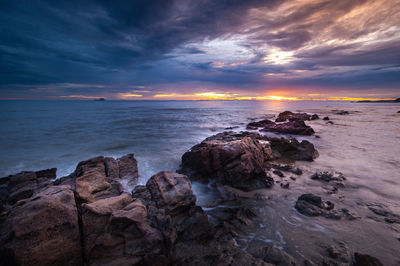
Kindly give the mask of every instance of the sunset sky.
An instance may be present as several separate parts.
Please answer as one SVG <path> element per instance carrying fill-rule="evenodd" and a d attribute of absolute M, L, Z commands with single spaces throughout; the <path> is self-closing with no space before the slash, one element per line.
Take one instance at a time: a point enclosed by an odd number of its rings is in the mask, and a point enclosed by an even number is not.
<path fill-rule="evenodd" d="M 105 97 L 109 99 L 153 99 L 157 100 L 182 99 L 330 99 L 387 98 L 400 97 L 400 0 L 323 0 L 273 1 L 247 0 L 230 1 L 226 0 L 193 0 L 171 1 L 167 0 L 107 1 L 48 1 L 0 1 L 0 99 L 90 99 L 94 97 Z"/>

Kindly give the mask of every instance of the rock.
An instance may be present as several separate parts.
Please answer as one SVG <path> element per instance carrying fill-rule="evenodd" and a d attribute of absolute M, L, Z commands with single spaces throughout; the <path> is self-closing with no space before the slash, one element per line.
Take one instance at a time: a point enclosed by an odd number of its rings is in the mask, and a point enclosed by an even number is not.
<path fill-rule="evenodd" d="M 289 182 L 285 182 L 280 184 L 281 188 L 288 189 L 290 184 Z"/>
<path fill-rule="evenodd" d="M 333 114 L 340 115 L 347 115 L 350 113 L 348 111 L 342 110 L 333 110 Z"/>
<path fill-rule="evenodd" d="M 246 128 L 249 129 L 254 129 L 261 128 L 266 126 L 276 124 L 273 121 L 266 119 L 264 120 L 263 120 L 256 122 L 252 122 L 248 124 Z"/>
<path fill-rule="evenodd" d="M 281 113 L 280 113 L 275 121 L 276 122 L 295 121 L 303 121 L 319 119 L 318 115 L 317 114 L 311 115 L 304 113 L 294 113 L 289 111 L 285 111 Z"/>
<path fill-rule="evenodd" d="M 334 122 L 333 121 L 329 121 L 325 124 L 334 124 Z"/>
<path fill-rule="evenodd" d="M 268 138 L 273 154 L 274 158 L 286 161 L 312 161 L 319 156 L 318 152 L 315 148 L 313 144 L 306 140 L 300 142 L 294 138 Z"/>
<path fill-rule="evenodd" d="M 233 126 L 224 128 L 226 130 L 230 130 L 239 128 L 239 126 Z"/>
<path fill-rule="evenodd" d="M 143 254 L 157 254 L 161 253 L 162 243 L 163 239 L 161 233 L 149 224 L 147 216 L 147 209 L 140 200 L 133 200 L 130 194 L 124 193 L 121 195 L 98 200 L 92 203 L 82 205 L 82 226 L 86 263 L 89 265 L 106 265 L 117 259 L 119 265 L 131 265 L 136 264 L 143 260 Z"/>
<path fill-rule="evenodd" d="M 330 265 L 349 265 L 351 264 L 353 260 L 351 251 L 349 247 L 343 242 L 338 242 L 333 245 L 330 245 L 327 249 L 328 257 L 325 258 L 325 264 Z"/>
<path fill-rule="evenodd" d="M 82 265 L 80 237 L 78 221 L 78 214 L 75 203 L 73 192 L 69 186 L 49 186 L 28 199 L 21 200 L 9 212 L 4 222 L 1 227 L 0 250 L 1 264 L 7 262 L 11 265 Z"/>
<path fill-rule="evenodd" d="M 290 176 L 290 180 L 291 178 L 294 182 L 296 179 L 296 177 L 292 176 Z"/>
<path fill-rule="evenodd" d="M 155 201 L 158 208 L 165 208 L 169 213 L 174 214 L 184 211 L 186 209 L 195 206 L 196 198 L 193 193 L 190 181 L 186 176 L 180 174 L 169 172 L 160 172 L 152 177 L 147 183 L 146 186 L 151 193 L 152 197 Z"/>
<path fill-rule="evenodd" d="M 385 217 L 384 220 L 385 222 L 393 224 L 392 223 L 400 224 L 400 215 L 392 212 L 388 209 L 383 206 L 379 205 L 368 206 L 369 210 L 370 210 L 377 215 Z"/>
<path fill-rule="evenodd" d="M 334 205 L 332 202 L 328 201 L 322 201 L 321 197 L 317 196 L 313 194 L 304 194 L 300 196 L 296 202 L 295 207 L 299 212 L 305 215 L 310 216 L 319 216 L 321 215 L 327 218 L 334 219 L 339 219 L 341 218 L 339 214 L 334 210 Z"/>
<path fill-rule="evenodd" d="M 272 152 L 268 143 L 262 142 L 257 139 L 246 136 L 231 141 L 232 135 L 225 134 L 226 138 L 219 134 L 213 138 L 209 138 L 192 148 L 182 156 L 182 169 L 187 171 L 192 178 L 199 180 L 206 181 L 210 178 L 214 179 L 219 182 L 238 188 L 245 189 L 249 189 L 259 187 L 271 187 L 273 180 L 266 173 L 264 167 L 264 160 L 272 156 Z"/>
<path fill-rule="evenodd" d="M 294 167 L 290 165 L 272 164 L 267 164 L 268 167 L 282 171 L 289 172 L 298 175 L 302 175 L 303 173 L 303 171 L 299 168 L 294 168 Z"/>
<path fill-rule="evenodd" d="M 376 258 L 369 255 L 357 253 L 358 252 L 354 253 L 355 262 L 354 265 L 357 266 L 383 266 L 383 264 Z"/>
<path fill-rule="evenodd" d="M 284 174 L 279 170 L 274 170 L 273 173 L 278 176 L 280 177 L 284 177 Z"/>
<path fill-rule="evenodd" d="M 335 187 L 345 187 L 344 182 L 346 179 L 342 173 L 338 172 L 328 172 L 324 171 L 326 172 L 317 172 L 313 174 L 310 178 L 314 180 L 317 180 L 329 183 L 334 183 Z"/>
<path fill-rule="evenodd" d="M 8 204 L 13 205 L 20 200 L 30 198 L 33 194 L 36 189 L 42 188 L 51 183 L 51 180 L 56 178 L 56 168 L 52 168 L 35 172 L 23 172 L 3 178 L 1 178 L 0 191 L 0 197 L 1 201 Z"/>
<path fill-rule="evenodd" d="M 400 109 L 399 111 L 396 113 L 400 113 Z"/>
<path fill-rule="evenodd" d="M 258 240 L 254 240 L 249 243 L 246 251 L 247 251 L 255 257 L 258 258 L 262 259 L 266 262 L 270 263 L 274 265 L 285 266 L 290 266 L 297 265 L 296 260 L 290 255 L 284 251 L 272 245 L 267 245 L 263 242 Z"/>
<path fill-rule="evenodd" d="M 293 120 L 288 122 L 277 124 L 271 124 L 264 127 L 261 131 L 266 132 L 274 132 L 284 134 L 306 135 L 311 135 L 315 133 L 313 129 L 305 124 L 304 121 L 300 120 Z"/>
<path fill-rule="evenodd" d="M 322 119 L 326 121 L 330 120 L 331 119 L 327 116 Z"/>

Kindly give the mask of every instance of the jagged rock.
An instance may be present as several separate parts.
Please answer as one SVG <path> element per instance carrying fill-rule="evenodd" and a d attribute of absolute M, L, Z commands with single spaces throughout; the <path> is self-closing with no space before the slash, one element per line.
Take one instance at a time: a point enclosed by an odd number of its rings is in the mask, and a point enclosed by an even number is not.
<path fill-rule="evenodd" d="M 266 167 L 265 162 L 283 161 L 288 162 L 292 162 L 298 160 L 304 160 L 311 161 L 317 157 L 318 153 L 315 149 L 313 144 L 305 140 L 299 142 L 293 138 L 281 138 L 262 136 L 258 133 L 246 132 L 235 133 L 233 132 L 224 132 L 208 138 L 199 144 L 193 147 L 183 155 L 180 172 L 188 175 L 191 179 L 205 181 L 212 179 L 220 183 L 241 189 L 248 190 L 265 187 L 269 187 L 273 184 L 273 180 L 266 172 Z M 302 170 L 291 169 L 287 169 L 300 174 Z"/>
<path fill-rule="evenodd" d="M 313 194 L 304 194 L 300 196 L 296 202 L 295 207 L 299 212 L 305 215 L 310 216 L 323 216 L 327 218 L 334 219 L 339 219 L 342 217 L 334 210 L 334 205 L 332 202 L 328 201 L 323 201 L 320 197 Z"/>
<path fill-rule="evenodd" d="M 20 200 L 28 198 L 32 196 L 35 190 L 46 186 L 51 183 L 51 180 L 56 178 L 56 168 L 52 168 L 35 172 L 23 172 L 3 178 L 1 178 L 0 195 L 0 199 L 5 203 L 12 205 Z"/>
<path fill-rule="evenodd" d="M 369 255 L 357 253 L 354 253 L 355 262 L 354 265 L 357 266 L 383 266 L 383 264 L 376 258 Z"/>
<path fill-rule="evenodd" d="M 120 195 L 123 191 L 128 189 L 138 182 L 138 173 L 137 162 L 133 154 L 128 154 L 118 159 L 110 158 L 106 158 L 102 156 L 96 157 L 79 163 L 74 173 L 69 176 L 56 180 L 55 184 L 70 184 L 76 191 L 78 199 L 82 202 L 90 203 L 100 199 Z"/>
<path fill-rule="evenodd" d="M 284 122 L 288 120 L 289 121 L 303 121 L 319 119 L 318 115 L 317 114 L 311 115 L 304 113 L 294 113 L 289 111 L 285 111 L 281 113 L 280 113 L 275 121 L 276 122 Z"/>
<path fill-rule="evenodd" d="M 303 173 L 303 172 L 300 168 L 296 168 L 290 165 L 272 164 L 268 164 L 265 166 L 282 171 L 289 172 L 298 175 L 302 175 Z"/>
<path fill-rule="evenodd" d="M 274 170 L 273 173 L 278 176 L 280 177 L 284 177 L 284 174 L 279 170 Z"/>
<path fill-rule="evenodd" d="M 400 224 L 400 215 L 392 212 L 388 209 L 383 206 L 379 205 L 368 206 L 369 210 L 370 210 L 377 215 L 384 217 L 384 221 L 388 223 L 395 223 Z"/>
<path fill-rule="evenodd" d="M 144 254 L 153 254 L 157 255 L 161 253 L 162 243 L 163 239 L 161 233 L 157 230 L 149 225 L 147 217 L 147 212 L 146 208 L 140 200 L 133 200 L 130 194 L 124 193 L 121 195 L 98 200 L 92 203 L 82 205 L 82 226 L 86 263 L 89 265 L 108 265 L 117 260 L 119 265 L 132 265 L 141 262 Z"/>
<path fill-rule="evenodd" d="M 274 132 L 284 134 L 306 135 L 311 135 L 315 133 L 313 129 L 305 124 L 304 121 L 300 120 L 293 120 L 288 122 L 276 124 L 271 124 L 264 127 L 261 131 L 266 132 Z"/>
<path fill-rule="evenodd" d="M 347 115 L 350 113 L 348 111 L 342 110 L 333 110 L 333 114 L 340 115 Z"/>
<path fill-rule="evenodd" d="M 333 245 L 329 246 L 327 249 L 328 256 L 331 263 L 328 263 L 333 265 L 350 264 L 352 261 L 352 255 L 349 247 L 343 242 L 338 242 Z M 333 259 L 335 263 L 332 262 Z"/>
<path fill-rule="evenodd" d="M 252 122 L 248 124 L 246 128 L 249 129 L 254 129 L 261 128 L 272 124 L 276 124 L 272 121 L 267 119 L 259 121 L 256 122 Z"/>
<path fill-rule="evenodd" d="M 230 185 L 234 187 L 245 189 L 250 189 L 254 187 L 270 187 L 273 180 L 265 173 L 264 164 L 265 159 L 272 158 L 272 152 L 268 143 L 248 136 L 231 140 L 234 136 L 227 134 L 223 135 L 219 134 L 216 137 L 207 139 L 201 143 L 193 147 L 182 156 L 182 164 L 183 170 L 190 170 L 195 171 L 189 175 L 193 178 L 206 181 L 211 178 L 221 183 Z"/>
<path fill-rule="evenodd" d="M 270 143 L 271 148 L 273 152 L 273 157 L 280 160 L 289 161 L 312 161 L 319 156 L 318 152 L 315 148 L 313 144 L 306 140 L 300 142 L 294 138 L 275 138 L 271 137 L 267 138 Z"/>
<path fill-rule="evenodd" d="M 329 183 L 334 183 L 336 187 L 345 187 L 344 182 L 346 179 L 342 173 L 338 172 L 329 172 L 323 171 L 325 172 L 317 172 L 313 174 L 310 178 L 314 180 L 317 180 Z"/>
<path fill-rule="evenodd" d="M 0 249 L 1 265 L 78 265 L 82 264 L 81 249 L 78 219 L 78 215 L 75 203 L 73 192 L 69 186 L 50 186 L 36 193 L 30 198 L 20 200 L 8 213 L 3 224 L 1 224 L 0 245 Z"/>
<path fill-rule="evenodd" d="M 253 255 L 254 257 L 262 259 L 266 262 L 270 263 L 274 265 L 283 266 L 292 266 L 297 265 L 296 260 L 290 255 L 284 251 L 272 245 L 267 245 L 263 242 L 258 240 L 254 240 L 249 243 L 246 251 Z"/>

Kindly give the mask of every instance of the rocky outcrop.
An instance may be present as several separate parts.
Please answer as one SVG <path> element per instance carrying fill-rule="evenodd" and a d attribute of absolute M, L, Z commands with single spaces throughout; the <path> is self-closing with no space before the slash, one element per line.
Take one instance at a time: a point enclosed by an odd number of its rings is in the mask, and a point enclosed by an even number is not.
<path fill-rule="evenodd" d="M 311 127 L 306 125 L 303 120 L 294 120 L 288 122 L 282 123 L 278 123 L 266 125 L 261 131 L 266 132 L 274 132 L 282 134 L 306 135 L 311 135 L 315 133 L 315 132 Z"/>
<path fill-rule="evenodd" d="M 52 182 L 50 181 L 56 178 L 56 168 L 49 169 L 35 172 L 22 172 L 15 175 L 11 175 L 0 179 L 0 199 L 3 205 L 9 204 L 12 205 L 16 203 L 17 201 L 31 197 L 33 195 L 34 191 Z"/>
<path fill-rule="evenodd" d="M 41 189 L 36 189 L 31 197 L 19 200 L 14 206 L 8 206 L 8 211 L 2 217 L 0 227 L 0 254 L 1 260 L 0 265 L 78 265 L 82 264 L 81 248 L 77 209 L 75 204 L 74 193 L 69 186 L 57 186 L 49 185 L 45 188 Z M 13 181 L 11 185 L 17 185 L 15 177 Z"/>
<path fill-rule="evenodd" d="M 281 113 L 280 113 L 274 122 L 296 121 L 301 121 L 314 120 L 319 119 L 319 116 L 316 114 L 310 115 L 306 113 L 294 113 L 289 111 L 285 111 Z"/>
<path fill-rule="evenodd" d="M 348 115 L 349 113 L 349 111 L 341 110 L 333 110 L 333 112 L 332 110 L 333 114 L 340 115 Z"/>
<path fill-rule="evenodd" d="M 366 254 L 355 253 L 354 256 L 355 260 L 354 265 L 357 266 L 383 266 L 383 264 L 376 258 Z"/>
<path fill-rule="evenodd" d="M 137 165 L 132 154 L 116 160 L 110 158 L 98 157 L 79 163 L 74 173 L 53 182 L 47 182 L 51 175 L 46 172 L 27 172 L 1 179 L 2 197 L 9 199 L 9 192 L 14 193 L 14 189 L 21 189 L 23 184 L 33 189 L 32 196 L 28 195 L 11 205 L 8 200 L 1 214 L 0 225 L 0 265 L 171 265 L 241 265 L 248 263 L 255 265 L 269 265 L 265 260 L 256 258 L 235 245 L 232 232 L 231 228 L 221 220 L 218 227 L 209 222 L 208 216 L 197 204 L 188 177 L 173 172 L 161 172 L 151 177 L 145 186 L 136 186 L 132 193 L 124 192 L 122 184 L 129 183 L 130 179 L 137 180 Z M 231 214 L 237 218 L 240 224 L 244 222 L 250 223 L 252 216 L 251 212 L 241 209 Z M 43 177 L 47 181 L 43 183 L 36 180 Z"/>
<path fill-rule="evenodd" d="M 326 171 L 322 172 L 317 172 L 313 174 L 310 178 L 314 180 L 316 180 L 328 183 L 333 183 L 335 187 L 343 187 L 345 186 L 344 182 L 346 179 L 342 173 L 338 172 L 329 172 Z"/>
<path fill-rule="evenodd" d="M 316 195 L 310 193 L 308 194 L 304 194 L 299 197 L 295 204 L 295 208 L 301 213 L 307 216 L 322 216 L 326 218 L 338 220 L 344 218 L 348 220 L 353 220 L 359 218 L 356 214 L 352 212 L 347 209 L 343 208 L 339 211 L 335 209 L 334 203 L 327 201 L 323 201 L 322 198 Z"/>
<path fill-rule="evenodd" d="M 273 180 L 267 175 L 264 166 L 264 161 L 269 158 L 272 158 L 272 152 L 269 144 L 248 136 L 238 137 L 232 141 L 233 135 L 220 135 L 219 133 L 218 137 L 212 137 L 193 147 L 182 156 L 182 165 L 184 169 L 192 172 L 190 177 L 204 181 L 209 179 L 213 179 L 219 182 L 243 189 L 247 189 L 253 187 L 269 187 L 273 184 Z"/>
<path fill-rule="evenodd" d="M 269 187 L 273 184 L 273 180 L 266 171 L 267 169 L 265 163 L 280 160 L 292 161 L 301 160 L 312 160 L 318 156 L 318 154 L 313 145 L 309 142 L 304 140 L 301 143 L 292 138 L 273 138 L 261 135 L 257 133 L 243 132 L 239 133 L 229 132 L 224 132 L 208 138 L 199 144 L 193 147 L 182 156 L 182 163 L 181 172 L 186 174 L 193 179 L 203 181 L 213 180 L 219 183 L 246 190 L 264 187 Z"/>
<path fill-rule="evenodd" d="M 267 119 L 259 121 L 255 122 L 252 122 L 248 124 L 246 128 L 248 129 L 255 130 L 259 128 L 261 128 L 265 127 L 269 125 L 276 124 L 272 121 Z"/>

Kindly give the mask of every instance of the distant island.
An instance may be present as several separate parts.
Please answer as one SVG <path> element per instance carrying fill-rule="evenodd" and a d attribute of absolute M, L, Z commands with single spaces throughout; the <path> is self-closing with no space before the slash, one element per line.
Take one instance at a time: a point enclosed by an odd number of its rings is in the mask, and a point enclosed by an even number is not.
<path fill-rule="evenodd" d="M 107 99 L 103 98 L 98 98 L 94 99 L 94 101 L 104 101 Z"/>
<path fill-rule="evenodd" d="M 365 100 L 357 101 L 357 103 L 371 102 L 376 103 L 391 103 L 400 102 L 400 98 L 396 98 L 398 99 L 390 100 Z"/>

